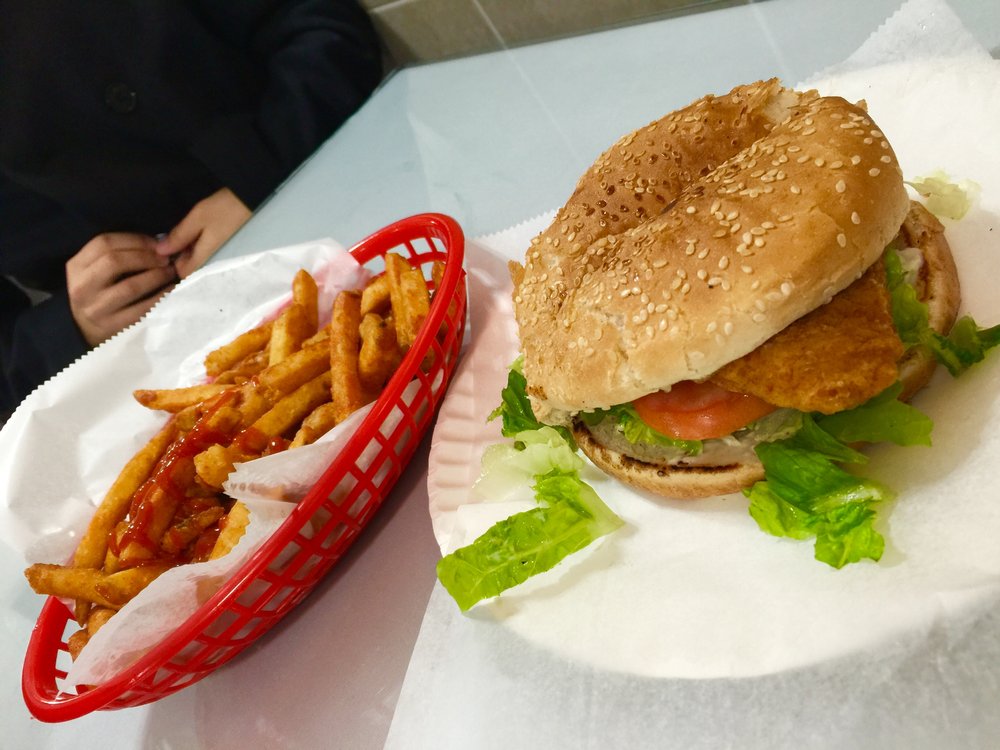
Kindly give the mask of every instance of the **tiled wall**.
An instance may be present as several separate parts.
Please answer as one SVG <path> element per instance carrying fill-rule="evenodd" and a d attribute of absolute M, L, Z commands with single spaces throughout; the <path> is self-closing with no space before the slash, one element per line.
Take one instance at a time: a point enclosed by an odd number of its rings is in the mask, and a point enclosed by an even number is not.
<path fill-rule="evenodd" d="M 360 0 L 370 13 L 395 65 L 406 65 L 489 51 L 652 19 L 734 5 L 747 4 L 753 0 Z"/>

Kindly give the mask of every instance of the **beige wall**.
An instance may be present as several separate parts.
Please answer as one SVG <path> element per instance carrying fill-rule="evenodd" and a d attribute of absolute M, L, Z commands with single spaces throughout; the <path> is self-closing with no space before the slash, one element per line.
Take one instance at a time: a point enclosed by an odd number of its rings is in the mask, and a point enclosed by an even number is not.
<path fill-rule="evenodd" d="M 652 19 L 734 5 L 747 4 L 753 0 L 360 0 L 370 13 L 393 61 L 400 66 L 489 51 Z"/>

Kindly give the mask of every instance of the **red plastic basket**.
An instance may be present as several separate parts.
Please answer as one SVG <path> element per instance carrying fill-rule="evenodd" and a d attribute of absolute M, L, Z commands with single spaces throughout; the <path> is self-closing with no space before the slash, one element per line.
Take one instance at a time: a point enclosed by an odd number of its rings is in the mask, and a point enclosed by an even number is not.
<path fill-rule="evenodd" d="M 394 251 L 409 257 L 411 265 L 422 268 L 439 259 L 446 265 L 421 331 L 393 377 L 360 426 L 318 482 L 269 539 L 226 584 L 174 632 L 113 679 L 78 692 L 63 691 L 57 683 L 67 674 L 60 666 L 70 664 L 65 637 L 77 627 L 68 608 L 57 598 L 46 599 L 29 641 L 22 674 L 22 689 L 26 704 L 36 718 L 51 722 L 70 720 L 99 709 L 116 709 L 150 703 L 196 682 L 240 653 L 300 602 L 349 547 L 385 499 L 414 452 L 433 417 L 457 363 L 464 334 L 466 307 L 463 234 L 455 220 L 440 214 L 421 214 L 402 220 L 376 232 L 350 250 L 362 264 Z M 407 402 L 404 392 L 415 381 L 417 393 Z"/>

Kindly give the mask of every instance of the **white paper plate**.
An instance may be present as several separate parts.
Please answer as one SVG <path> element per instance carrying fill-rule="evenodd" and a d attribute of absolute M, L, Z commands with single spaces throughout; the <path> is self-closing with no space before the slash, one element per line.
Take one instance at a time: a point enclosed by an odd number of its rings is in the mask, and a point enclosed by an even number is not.
<path fill-rule="evenodd" d="M 1000 489 L 994 480 L 1000 440 L 991 426 L 1000 422 L 1000 357 L 995 357 L 956 380 L 941 372 L 916 403 L 935 420 L 934 448 L 883 447 L 873 451 L 867 474 L 896 489 L 900 499 L 881 508 L 879 527 L 888 539 L 881 563 L 859 563 L 838 571 L 814 560 L 811 544 L 764 535 L 747 512 L 747 501 L 739 494 L 699 501 L 668 501 L 628 489 L 595 470 L 586 478 L 627 525 L 548 572 L 472 610 L 470 616 L 490 619 L 549 651 L 605 669 L 647 676 L 698 678 L 749 676 L 793 669 L 870 648 L 902 634 L 943 628 L 960 630 L 971 616 L 1000 600 Z M 495 405 L 518 347 L 504 259 L 537 229 L 537 221 L 488 239 L 470 251 L 470 294 L 474 338 L 442 406 L 434 434 L 430 458 L 429 495 L 435 534 L 443 553 L 462 545 L 519 506 L 480 503 L 471 490 L 484 446 L 501 440 L 498 424 L 484 421 Z M 983 272 L 1000 279 L 1000 258 L 977 248 L 956 247 L 961 263 L 980 262 Z M 994 299 L 974 299 L 971 307 L 983 322 L 1000 320 L 1000 307 Z M 531 490 L 523 488 L 521 503 L 530 508 Z"/>

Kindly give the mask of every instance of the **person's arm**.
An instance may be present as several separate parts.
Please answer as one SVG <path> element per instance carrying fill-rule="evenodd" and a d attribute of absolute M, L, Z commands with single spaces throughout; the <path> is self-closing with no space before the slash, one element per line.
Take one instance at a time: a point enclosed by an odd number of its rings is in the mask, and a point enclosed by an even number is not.
<path fill-rule="evenodd" d="M 87 351 L 88 346 L 73 319 L 66 293 L 56 294 L 33 307 L 28 297 L 16 284 L 0 276 L 0 377 L 0 418 L 9 413 L 36 387 Z"/>
<path fill-rule="evenodd" d="M 380 47 L 366 13 L 352 0 L 254 0 L 235 4 L 208 2 L 201 8 L 217 34 L 239 49 L 246 49 L 261 71 L 262 88 L 255 110 L 221 115 L 209 121 L 190 149 L 226 186 L 200 201 L 168 234 L 157 249 L 162 256 L 171 256 L 182 279 L 202 265 L 250 216 L 252 210 L 362 104 L 381 77 Z"/>
<path fill-rule="evenodd" d="M 256 110 L 222 116 L 208 122 L 190 150 L 252 211 L 366 100 L 381 78 L 381 55 L 377 37 L 365 12 L 352 0 L 244 0 L 238 3 L 216 1 L 202 3 L 202 13 L 218 35 L 236 47 L 247 50 L 260 70 L 261 88 Z"/>

